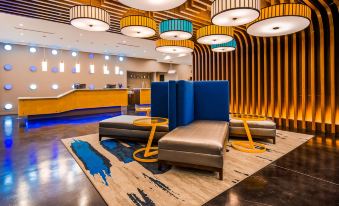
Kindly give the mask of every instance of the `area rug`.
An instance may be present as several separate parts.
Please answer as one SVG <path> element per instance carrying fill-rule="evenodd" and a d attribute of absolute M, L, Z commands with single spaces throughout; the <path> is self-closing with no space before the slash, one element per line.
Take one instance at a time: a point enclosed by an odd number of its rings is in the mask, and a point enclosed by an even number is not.
<path fill-rule="evenodd" d="M 134 160 L 132 155 L 135 150 L 144 146 L 138 143 L 117 141 L 113 139 L 108 139 L 98 142 L 98 134 L 87 135 L 85 136 L 63 139 L 62 141 L 82 169 L 101 195 L 108 205 L 134 205 L 143 206 L 164 205 L 168 206 L 177 205 L 202 205 L 222 192 L 232 187 L 246 178 L 299 146 L 313 137 L 309 135 L 277 130 L 277 140 L 275 145 L 263 142 L 267 147 L 267 152 L 259 154 L 244 153 L 234 149 L 229 144 L 226 148 L 224 162 L 224 181 L 219 181 L 217 173 L 197 170 L 172 167 L 164 167 L 160 172 L 156 163 L 140 163 Z"/>

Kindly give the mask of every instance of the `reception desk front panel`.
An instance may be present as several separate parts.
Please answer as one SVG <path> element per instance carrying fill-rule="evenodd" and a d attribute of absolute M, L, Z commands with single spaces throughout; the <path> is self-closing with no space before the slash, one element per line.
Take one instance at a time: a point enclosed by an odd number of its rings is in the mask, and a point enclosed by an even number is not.
<path fill-rule="evenodd" d="M 126 107 L 128 104 L 128 89 L 103 89 L 101 90 L 73 90 L 65 93 L 56 97 L 22 97 L 18 98 L 18 115 L 23 116 L 40 115 L 61 113 L 79 109 L 103 108 L 108 107 L 121 106 Z"/>

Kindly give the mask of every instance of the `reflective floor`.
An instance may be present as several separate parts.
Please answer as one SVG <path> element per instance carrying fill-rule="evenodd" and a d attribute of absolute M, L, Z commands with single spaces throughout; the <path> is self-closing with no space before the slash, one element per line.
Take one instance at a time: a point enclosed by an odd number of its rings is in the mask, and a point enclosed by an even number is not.
<path fill-rule="evenodd" d="M 59 139 L 96 133 L 98 129 L 97 122 L 108 117 L 107 115 L 63 120 L 55 120 L 47 122 L 30 122 L 26 128 L 19 128 L 16 116 L 0 116 L 0 133 L 1 137 L 0 148 L 0 205 L 106 205 L 99 194 L 81 170 L 75 161 L 62 144 Z M 205 205 L 339 205 L 339 141 L 334 138 L 317 136 L 305 144 L 248 178 L 229 190 L 221 194 Z"/>

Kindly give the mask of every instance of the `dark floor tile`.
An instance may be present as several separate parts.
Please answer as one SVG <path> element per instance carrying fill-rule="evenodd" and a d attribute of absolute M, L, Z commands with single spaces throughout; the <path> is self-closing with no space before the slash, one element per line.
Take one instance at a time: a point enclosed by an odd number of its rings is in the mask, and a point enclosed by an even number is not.
<path fill-rule="evenodd" d="M 310 140 L 306 143 L 279 159 L 274 163 L 279 166 L 293 170 L 328 181 L 333 182 L 339 184 L 339 139 L 334 139 L 330 137 L 323 137 L 317 136 Z"/>
<path fill-rule="evenodd" d="M 253 205 L 257 204 L 270 205 L 282 205 L 297 206 L 316 205 L 314 206 L 323 205 L 334 205 L 339 204 L 339 185 L 332 184 L 307 176 L 280 168 L 273 165 L 270 165 L 246 179 L 234 187 L 221 194 L 209 202 L 205 204 L 205 206 L 228 205 Z"/>

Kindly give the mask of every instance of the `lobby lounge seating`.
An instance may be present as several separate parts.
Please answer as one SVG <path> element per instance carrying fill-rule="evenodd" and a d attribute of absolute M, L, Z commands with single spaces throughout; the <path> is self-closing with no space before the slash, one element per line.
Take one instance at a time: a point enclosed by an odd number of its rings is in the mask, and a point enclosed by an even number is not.
<path fill-rule="evenodd" d="M 143 142 L 147 142 L 151 128 L 152 127 L 141 127 L 133 125 L 133 121 L 142 117 L 138 116 L 132 115 L 122 115 L 103 120 L 99 124 L 99 141 L 101 141 L 103 137 L 109 137 L 117 139 L 130 140 L 138 141 Z M 156 141 L 168 133 L 168 126 L 158 126 L 154 137 Z"/>
<path fill-rule="evenodd" d="M 255 138 L 272 139 L 274 144 L 276 143 L 276 124 L 272 120 L 266 119 L 268 120 L 260 121 L 247 121 L 252 137 Z M 233 137 L 247 137 L 247 136 L 242 120 L 232 119 L 232 117 L 231 116 L 229 124 L 230 136 Z"/>
<path fill-rule="evenodd" d="M 169 120 L 169 124 L 172 131 L 160 139 L 158 144 L 159 148 L 159 165 L 166 164 L 202 169 L 206 170 L 217 171 L 221 180 L 223 179 L 223 170 L 224 146 L 228 137 L 229 103 L 228 90 L 228 81 L 198 82 L 179 81 L 177 82 L 169 82 L 168 89 L 164 84 L 152 83 L 152 116 L 166 115 L 166 110 Z M 167 90 L 168 95 L 167 99 L 156 94 L 165 94 Z M 168 110 L 165 106 L 159 109 L 158 104 L 165 105 L 168 101 Z M 154 106 L 153 102 L 157 102 Z"/>

